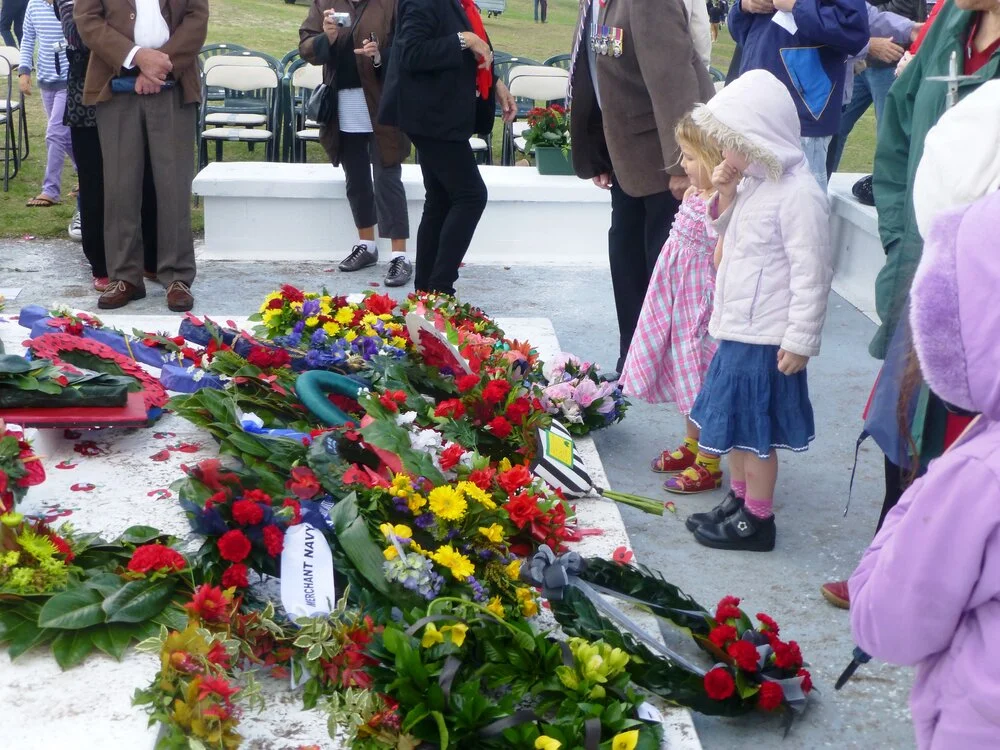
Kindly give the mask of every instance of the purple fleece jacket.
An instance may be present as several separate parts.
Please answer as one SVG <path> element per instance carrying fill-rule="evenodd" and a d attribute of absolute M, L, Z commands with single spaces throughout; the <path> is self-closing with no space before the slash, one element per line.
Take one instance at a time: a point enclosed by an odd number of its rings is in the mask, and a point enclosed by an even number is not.
<path fill-rule="evenodd" d="M 996 289 L 1000 288 L 1000 255 L 995 229 L 1000 225 L 1000 193 L 995 193 L 969 207 L 945 215 L 933 225 L 911 292 L 911 325 L 922 370 L 929 386 L 945 401 L 983 414 L 978 423 L 952 450 L 930 464 L 927 474 L 915 483 L 892 511 L 849 582 L 853 636 L 858 645 L 878 660 L 918 667 L 910 704 L 920 750 L 994 750 L 1000 747 L 1000 333 L 1000 305 L 995 304 Z"/>

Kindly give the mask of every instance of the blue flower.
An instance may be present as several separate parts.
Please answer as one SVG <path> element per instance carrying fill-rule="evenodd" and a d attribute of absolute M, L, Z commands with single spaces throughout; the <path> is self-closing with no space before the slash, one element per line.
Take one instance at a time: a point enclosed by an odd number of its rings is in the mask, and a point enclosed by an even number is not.
<path fill-rule="evenodd" d="M 316 316 L 320 313 L 321 306 L 320 305 L 320 301 L 316 299 L 312 299 L 304 302 L 302 309 L 302 316 L 305 318 Z"/>

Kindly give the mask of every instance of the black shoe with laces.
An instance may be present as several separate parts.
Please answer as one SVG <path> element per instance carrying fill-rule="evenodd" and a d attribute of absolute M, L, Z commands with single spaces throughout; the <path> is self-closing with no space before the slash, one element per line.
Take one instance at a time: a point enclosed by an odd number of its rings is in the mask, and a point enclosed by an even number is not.
<path fill-rule="evenodd" d="M 714 525 L 720 523 L 743 507 L 744 500 L 736 496 L 734 492 L 730 490 L 722 502 L 716 506 L 710 511 L 703 513 L 694 514 L 688 517 L 685 523 L 688 530 L 694 532 L 699 526 L 706 525 Z"/>
<path fill-rule="evenodd" d="M 408 283 L 412 277 L 413 273 L 412 265 L 409 259 L 402 254 L 391 259 L 385 279 L 385 285 L 388 287 L 397 287 L 402 286 Z"/>
<path fill-rule="evenodd" d="M 695 540 L 701 545 L 715 549 L 766 552 L 774 549 L 776 537 L 775 519 L 773 515 L 765 519 L 754 516 L 744 506 L 718 524 L 698 526 L 694 532 Z"/>
<path fill-rule="evenodd" d="M 370 250 L 368 245 L 357 244 L 353 247 L 351 252 L 339 265 L 339 270 L 343 272 L 354 272 L 375 265 L 378 261 L 378 252 L 377 247 L 372 246 Z"/>

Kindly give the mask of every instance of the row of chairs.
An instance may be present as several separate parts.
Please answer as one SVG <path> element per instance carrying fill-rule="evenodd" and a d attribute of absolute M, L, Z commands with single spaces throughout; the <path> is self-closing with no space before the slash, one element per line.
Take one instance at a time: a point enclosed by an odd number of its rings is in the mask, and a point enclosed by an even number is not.
<path fill-rule="evenodd" d="M 12 47 L 0 46 L 0 128 L 3 132 L 2 151 L 2 180 L 4 193 L 8 191 L 10 180 L 16 176 L 24 159 L 29 155 L 30 149 L 24 98 L 16 84 L 18 64 L 20 57 L 19 49 Z"/>

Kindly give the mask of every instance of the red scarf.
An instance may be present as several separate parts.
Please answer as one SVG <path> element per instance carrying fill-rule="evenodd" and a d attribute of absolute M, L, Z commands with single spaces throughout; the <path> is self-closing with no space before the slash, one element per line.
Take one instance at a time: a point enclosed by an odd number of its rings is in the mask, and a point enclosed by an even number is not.
<path fill-rule="evenodd" d="M 473 32 L 484 41 L 488 39 L 479 9 L 473 0 L 460 0 L 462 6 L 467 16 Z M 491 68 L 484 69 L 480 68 L 477 73 L 477 88 L 479 97 L 485 100 L 488 98 L 491 85 L 493 81 Z"/>

